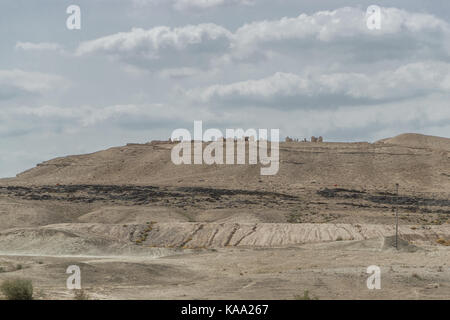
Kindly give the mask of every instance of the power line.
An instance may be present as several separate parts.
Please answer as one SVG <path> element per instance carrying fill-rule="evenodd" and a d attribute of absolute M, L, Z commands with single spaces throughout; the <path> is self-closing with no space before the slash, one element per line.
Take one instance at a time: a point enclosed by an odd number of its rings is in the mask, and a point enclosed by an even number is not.
<path fill-rule="evenodd" d="M 395 243 L 395 246 L 398 251 L 398 249 L 398 215 L 398 197 L 399 185 L 400 184 L 396 183 L 396 196 L 395 207 L 396 225 Z"/>

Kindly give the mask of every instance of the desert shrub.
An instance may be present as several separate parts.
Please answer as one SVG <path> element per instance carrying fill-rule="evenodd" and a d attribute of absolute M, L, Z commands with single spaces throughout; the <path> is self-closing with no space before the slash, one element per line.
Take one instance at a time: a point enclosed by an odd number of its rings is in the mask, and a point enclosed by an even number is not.
<path fill-rule="evenodd" d="M 444 238 L 440 238 L 436 240 L 437 243 L 445 246 L 450 246 L 450 240 L 442 239 Z"/>
<path fill-rule="evenodd" d="M 414 274 L 413 272 L 412 277 L 418 280 L 422 280 L 422 278 L 419 274 L 415 273 Z"/>
<path fill-rule="evenodd" d="M 82 290 L 74 290 L 74 299 L 77 300 L 89 300 L 89 298 L 88 294 L 81 289 Z"/>
<path fill-rule="evenodd" d="M 33 300 L 33 288 L 31 280 L 16 278 L 17 279 L 5 280 L 0 286 L 0 290 L 3 294 L 8 300 Z"/>
<path fill-rule="evenodd" d="M 299 300 L 318 300 L 318 298 L 316 297 L 311 297 L 309 294 L 309 290 L 304 290 L 304 291 L 303 295 L 296 295 L 295 294 L 294 299 Z"/>

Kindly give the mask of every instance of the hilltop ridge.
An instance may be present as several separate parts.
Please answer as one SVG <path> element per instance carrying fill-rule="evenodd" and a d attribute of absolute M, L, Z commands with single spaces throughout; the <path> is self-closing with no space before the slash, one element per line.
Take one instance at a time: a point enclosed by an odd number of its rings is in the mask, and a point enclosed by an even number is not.
<path fill-rule="evenodd" d="M 428 192 L 450 190 L 450 139 L 413 134 L 405 134 L 392 138 L 384 139 L 375 143 L 360 142 L 356 143 L 334 143 L 286 142 L 280 143 L 280 168 L 278 174 L 271 176 L 260 176 L 259 171 L 260 165 L 175 165 L 171 162 L 170 155 L 173 143 L 160 141 L 155 143 L 141 144 L 130 144 L 89 154 L 61 157 L 44 162 L 29 170 L 18 174 L 16 178 L 0 180 L 0 184 L 15 185 L 95 184 L 120 185 L 196 186 L 266 190 L 280 190 L 288 193 L 299 188 L 340 186 L 352 188 L 390 190 L 395 183 L 400 183 L 404 189 Z"/>

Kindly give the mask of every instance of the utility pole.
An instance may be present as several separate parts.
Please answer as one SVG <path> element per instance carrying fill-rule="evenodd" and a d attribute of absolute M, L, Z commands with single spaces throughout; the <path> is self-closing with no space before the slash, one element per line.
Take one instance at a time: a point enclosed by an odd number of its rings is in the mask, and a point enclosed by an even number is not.
<path fill-rule="evenodd" d="M 396 225 L 395 243 L 395 246 L 398 251 L 398 197 L 399 185 L 400 184 L 396 183 L 396 196 L 395 207 Z"/>

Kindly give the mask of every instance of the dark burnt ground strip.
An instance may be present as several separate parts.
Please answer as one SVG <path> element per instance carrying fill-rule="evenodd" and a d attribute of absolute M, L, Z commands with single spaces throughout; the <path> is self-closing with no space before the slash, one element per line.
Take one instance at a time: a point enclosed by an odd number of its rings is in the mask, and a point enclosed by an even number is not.
<path fill-rule="evenodd" d="M 218 196 L 229 195 L 231 196 L 236 195 L 269 196 L 275 197 L 279 197 L 286 200 L 293 200 L 298 199 L 296 196 L 280 193 L 264 191 L 249 190 L 231 189 L 218 189 L 214 188 L 196 187 L 179 187 L 175 190 L 186 192 L 202 194 L 207 194 L 211 196 Z"/>
<path fill-rule="evenodd" d="M 177 207 L 202 207 L 220 204 L 225 207 L 229 206 L 233 207 L 245 205 L 263 205 L 266 203 L 271 203 L 277 205 L 284 205 L 283 200 L 300 201 L 299 197 L 281 193 L 262 191 L 230 189 L 220 189 L 201 187 L 169 187 L 147 186 L 119 185 L 55 185 L 53 186 L 0 186 L 0 194 L 27 200 L 46 201 L 44 200 L 65 201 L 79 203 L 110 202 L 134 205 L 158 204 L 159 205 Z"/>
<path fill-rule="evenodd" d="M 351 199 L 363 201 L 380 205 L 383 205 L 383 207 L 396 205 L 401 206 L 402 209 L 411 212 L 434 213 L 439 213 L 450 214 L 450 199 L 436 199 L 413 196 L 397 195 L 387 192 L 378 192 L 374 194 L 370 194 L 365 191 L 338 188 L 332 189 L 325 188 L 317 191 L 319 195 L 326 198 L 347 199 Z M 380 208 L 380 206 L 364 204 L 356 202 L 348 203 L 350 202 L 340 203 L 342 204 L 351 205 L 359 207 Z M 435 209 L 431 209 L 428 207 L 435 207 Z"/>

